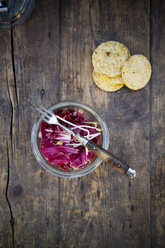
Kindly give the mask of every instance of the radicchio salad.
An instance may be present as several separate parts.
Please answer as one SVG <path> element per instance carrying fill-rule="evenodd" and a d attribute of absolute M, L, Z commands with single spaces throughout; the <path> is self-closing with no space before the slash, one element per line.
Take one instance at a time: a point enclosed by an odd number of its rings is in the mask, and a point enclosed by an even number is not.
<path fill-rule="evenodd" d="M 79 142 L 74 140 L 73 135 L 69 134 L 65 131 L 58 125 L 52 125 L 47 123 L 43 121 L 41 124 L 39 135 L 40 142 L 39 143 L 39 148 L 42 155 L 47 162 L 54 167 L 64 171 L 70 171 L 79 170 L 87 166 L 95 157 L 94 153 L 90 151 L 79 143 Z M 97 144 L 100 143 L 101 137 L 102 137 L 102 133 L 101 129 L 99 125 L 96 121 L 92 122 L 87 119 L 80 110 L 65 108 L 66 109 L 61 109 L 55 112 L 56 116 L 62 117 L 64 119 L 74 124 L 70 125 L 64 122 L 59 120 L 62 124 L 71 129 L 76 133 L 78 133 L 82 136 L 86 137 L 87 139 L 91 140 Z M 77 128 L 81 126 L 81 129 Z"/>

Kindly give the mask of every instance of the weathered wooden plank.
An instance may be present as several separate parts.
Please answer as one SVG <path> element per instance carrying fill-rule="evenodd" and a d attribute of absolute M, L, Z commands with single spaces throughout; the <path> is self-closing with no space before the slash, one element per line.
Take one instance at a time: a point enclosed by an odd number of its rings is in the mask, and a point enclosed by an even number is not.
<path fill-rule="evenodd" d="M 10 67 L 11 69 L 12 63 L 10 54 L 11 50 L 10 45 L 11 44 L 10 39 L 10 32 L 4 32 L 0 34 L 0 65 L 1 69 L 0 78 L 0 86 L 1 84 L 0 91 L 0 130 L 0 159 L 1 163 L 0 168 L 0 247 L 6 248 L 8 247 L 12 247 L 13 242 L 12 241 L 12 236 L 11 215 L 9 207 L 8 196 L 8 184 L 10 177 L 10 173 L 11 173 L 10 169 L 9 158 L 9 148 L 11 143 L 10 140 L 10 129 L 12 114 L 10 103 L 10 98 L 8 88 L 8 83 L 10 75 L 8 73 L 8 67 Z"/>
<path fill-rule="evenodd" d="M 165 64 L 165 60 L 164 56 L 165 52 L 165 4 L 160 1 L 151 1 L 151 58 L 153 66 L 153 71 L 151 92 L 151 96 L 150 107 L 152 112 L 151 125 L 151 134 L 150 139 L 151 145 L 150 149 L 151 161 L 151 247 L 156 248 L 163 248 L 165 245 L 165 179 L 164 181 L 165 173 L 165 169 L 164 164 L 165 156 L 164 152 L 165 146 L 165 100 L 164 96 L 165 92 L 165 82 L 164 78 Z"/>
<path fill-rule="evenodd" d="M 51 175 L 42 169 L 33 156 L 31 149 L 30 137 L 32 126 L 37 118 L 33 112 L 25 106 L 24 101 L 25 98 L 31 97 L 47 106 L 59 101 L 59 22 L 59 6 L 57 1 L 39 1 L 29 19 L 23 24 L 16 27 L 13 32 L 13 55 L 15 75 L 15 82 L 12 81 L 9 86 L 11 96 L 13 96 L 12 105 L 15 107 L 13 112 L 12 135 L 12 148 L 10 152 L 11 175 L 9 187 L 9 196 L 14 218 L 14 235 L 15 247 L 53 247 L 53 244 L 58 244 L 59 234 L 58 226 L 59 206 L 59 179 Z"/>
<path fill-rule="evenodd" d="M 61 179 L 61 221 L 62 225 L 61 230 L 61 247 L 148 247 L 150 244 L 150 201 L 149 197 L 150 193 L 149 184 L 149 119 L 149 85 L 143 90 L 136 92 L 131 91 L 125 88 L 118 92 L 112 94 L 104 92 L 97 88 L 93 82 L 92 77 L 92 71 L 91 56 L 95 47 L 103 41 L 110 40 L 115 40 L 120 41 L 127 45 L 132 53 L 142 53 L 149 57 L 149 1 L 61 1 L 62 16 L 61 23 L 61 62 L 62 64 L 60 76 L 61 82 L 61 99 L 75 100 L 80 102 L 87 103 L 95 108 L 106 120 L 109 126 L 110 136 L 110 150 L 115 154 L 126 160 L 129 163 L 137 170 L 137 178 L 131 182 L 119 175 L 107 165 L 103 164 L 95 171 L 83 178 L 66 181 Z"/>
<path fill-rule="evenodd" d="M 150 127 L 149 104 L 149 85 L 141 91 L 133 92 L 125 88 L 118 92 L 111 94 L 102 91 L 93 83 L 91 57 L 94 48 L 104 40 L 117 40 L 122 42 L 130 48 L 131 53 L 142 53 L 149 57 L 149 1 L 82 1 L 68 0 L 66 1 L 39 1 L 29 20 L 15 29 L 13 36 L 15 75 L 16 81 L 11 80 L 9 87 L 13 110 L 12 137 L 12 147 L 9 152 L 11 175 L 9 188 L 10 192 L 9 198 L 12 208 L 15 221 L 14 230 L 16 247 L 129 247 L 150 247 L 150 213 L 149 164 L 150 160 L 149 153 L 149 131 Z M 119 175 L 104 163 L 96 170 L 83 178 L 70 180 L 57 178 L 42 170 L 33 157 L 30 146 L 30 132 L 36 116 L 25 108 L 23 98 L 31 96 L 40 101 L 46 106 L 62 100 L 73 100 L 91 105 L 105 118 L 109 126 L 110 136 L 110 150 L 131 164 L 137 171 L 138 177 L 131 182 Z"/>

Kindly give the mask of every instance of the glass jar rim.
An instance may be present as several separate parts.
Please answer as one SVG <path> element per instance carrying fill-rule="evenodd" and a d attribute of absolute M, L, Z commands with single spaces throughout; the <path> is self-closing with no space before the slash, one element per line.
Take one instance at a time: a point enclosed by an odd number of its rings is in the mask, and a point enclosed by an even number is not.
<path fill-rule="evenodd" d="M 30 15 L 33 9 L 35 4 L 35 0 L 22 0 L 22 1 L 19 6 L 19 9 L 16 8 L 16 10 L 14 14 L 9 18 L 9 16 L 8 15 L 8 20 L 1 20 L 0 23 L 0 31 L 3 30 L 7 30 L 12 28 L 18 24 L 24 22 Z"/>
<path fill-rule="evenodd" d="M 47 163 L 40 153 L 38 146 L 37 138 L 38 130 L 42 121 L 41 117 L 37 122 L 34 123 L 31 134 L 31 140 L 32 150 L 36 159 L 41 166 L 52 174 L 56 175 L 56 176 L 64 178 L 74 178 L 83 176 L 90 173 L 100 165 L 102 161 L 102 159 L 98 157 L 88 166 L 86 168 L 82 169 L 79 171 L 67 172 L 56 169 Z M 102 146 L 104 149 L 108 149 L 109 145 L 109 133 L 108 128 L 106 123 L 101 117 L 98 113 L 89 106 L 85 104 L 77 103 L 78 102 L 64 101 L 66 102 L 61 102 L 54 105 L 53 105 L 47 109 L 52 110 L 54 110 L 67 107 L 77 107 L 86 111 L 94 117 L 99 123 L 101 127 L 103 135 L 103 141 Z"/>

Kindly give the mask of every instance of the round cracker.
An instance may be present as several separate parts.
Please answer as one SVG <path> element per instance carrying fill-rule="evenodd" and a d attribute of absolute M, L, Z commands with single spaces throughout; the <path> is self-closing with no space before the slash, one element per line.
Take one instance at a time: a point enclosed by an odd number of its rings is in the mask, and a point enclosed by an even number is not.
<path fill-rule="evenodd" d="M 114 77 L 108 77 L 102 74 L 100 74 L 94 70 L 95 71 L 94 73 L 96 74 L 99 81 L 103 81 L 102 82 L 112 86 L 115 86 L 116 84 L 120 85 L 118 84 L 124 85 L 124 83 L 121 75 Z"/>
<path fill-rule="evenodd" d="M 118 90 L 122 88 L 124 85 L 123 80 L 122 82 L 122 77 L 120 76 L 114 78 L 110 78 L 106 77 L 106 78 L 102 75 L 101 75 L 94 70 L 93 73 L 93 77 L 94 81 L 99 88 L 105 91 L 113 92 Z"/>
<path fill-rule="evenodd" d="M 92 61 L 95 71 L 109 77 L 113 77 L 117 76 L 121 74 L 121 70 L 124 63 L 130 55 L 130 53 L 127 47 L 122 44 L 122 43 L 114 41 L 109 41 L 104 43 L 103 43 L 97 47 L 93 53 L 92 57 Z"/>
<path fill-rule="evenodd" d="M 124 64 L 124 65 L 122 69 L 122 77 L 125 85 L 129 88 L 133 90 L 137 90 L 143 88 L 147 84 L 150 79 L 151 75 L 151 67 L 150 63 L 144 55 L 136 54 L 127 59 L 127 60 Z"/>

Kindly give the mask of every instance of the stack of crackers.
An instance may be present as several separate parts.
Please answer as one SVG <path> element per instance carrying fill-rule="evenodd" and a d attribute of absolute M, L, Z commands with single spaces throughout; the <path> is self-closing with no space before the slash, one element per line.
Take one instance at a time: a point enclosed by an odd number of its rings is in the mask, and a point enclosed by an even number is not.
<path fill-rule="evenodd" d="M 145 56 L 139 54 L 131 56 L 129 51 L 127 47 L 122 44 L 122 43 L 114 41 L 109 41 L 104 43 L 103 43 L 97 47 L 93 53 L 92 58 L 93 68 L 94 66 L 93 74 L 93 78 L 97 86 L 103 90 L 112 92 L 116 91 L 120 89 L 125 85 L 129 88 L 133 90 L 137 90 L 143 88 L 148 82 L 151 76 L 151 67 L 150 63 Z"/>

